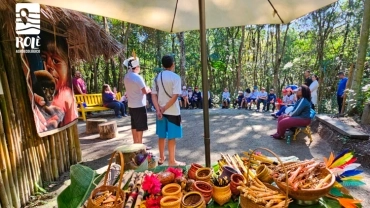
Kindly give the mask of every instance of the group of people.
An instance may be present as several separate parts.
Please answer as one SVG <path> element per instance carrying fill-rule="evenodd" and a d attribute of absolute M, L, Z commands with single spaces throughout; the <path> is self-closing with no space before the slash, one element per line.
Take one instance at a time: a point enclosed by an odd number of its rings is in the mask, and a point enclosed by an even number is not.
<path fill-rule="evenodd" d="M 193 92 L 192 87 L 188 87 L 184 86 L 182 88 L 181 94 L 178 99 L 179 99 L 179 103 L 181 108 L 186 109 L 201 109 L 203 108 L 202 103 L 203 105 L 203 94 L 200 92 L 198 87 L 196 86 Z M 210 92 L 208 92 L 209 107 L 211 108 L 212 107 L 211 98 Z"/>
<path fill-rule="evenodd" d="M 162 58 L 163 71 L 157 74 L 154 80 L 152 88 L 148 87 L 145 83 L 144 79 L 139 75 L 140 71 L 139 57 L 132 57 L 124 61 L 124 65 L 127 67 L 128 71 L 124 78 L 124 83 L 126 91 L 126 95 L 122 96 L 122 100 L 118 102 L 115 98 L 115 92 L 111 90 L 108 84 L 103 84 L 102 94 L 104 106 L 114 109 L 117 117 L 122 118 L 120 114 L 126 115 L 125 107 L 124 103 L 126 103 L 131 117 L 131 130 L 134 143 L 143 143 L 142 139 L 144 131 L 148 130 L 147 113 L 147 100 L 154 106 L 156 114 L 156 134 L 159 136 L 158 143 L 160 157 L 158 163 L 162 164 L 166 159 L 164 152 L 166 140 L 168 140 L 168 148 L 169 158 L 168 165 L 173 166 L 186 165 L 182 162 L 175 160 L 176 139 L 182 138 L 182 130 L 180 110 L 180 105 L 177 98 L 182 95 L 181 84 L 181 79 L 178 75 L 174 73 L 175 65 L 174 60 L 172 56 L 167 55 Z M 147 147 L 149 150 L 151 147 Z"/>

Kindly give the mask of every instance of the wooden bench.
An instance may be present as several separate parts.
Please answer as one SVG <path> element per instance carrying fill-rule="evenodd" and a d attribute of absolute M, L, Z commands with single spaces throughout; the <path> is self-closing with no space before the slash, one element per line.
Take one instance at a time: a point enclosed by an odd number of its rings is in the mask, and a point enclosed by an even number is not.
<path fill-rule="evenodd" d="M 112 109 L 104 107 L 103 104 L 102 98 L 102 94 L 98 93 L 100 94 L 93 94 L 75 95 L 76 104 L 77 102 L 78 106 L 78 112 L 82 113 L 80 114 L 82 115 L 77 118 L 84 120 L 82 121 L 86 121 L 86 113 L 89 112 L 104 111 L 108 110 L 112 110 Z M 120 101 L 119 100 L 121 99 L 121 95 L 122 94 L 118 93 L 116 95 L 116 100 Z M 84 102 L 85 104 L 86 107 L 84 107 Z"/>

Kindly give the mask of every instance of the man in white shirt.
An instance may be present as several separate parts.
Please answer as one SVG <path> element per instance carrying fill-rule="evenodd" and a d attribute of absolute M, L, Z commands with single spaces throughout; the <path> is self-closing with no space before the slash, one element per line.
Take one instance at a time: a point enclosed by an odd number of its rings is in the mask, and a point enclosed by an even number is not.
<path fill-rule="evenodd" d="M 257 110 L 255 111 L 259 112 L 260 110 L 260 103 L 263 103 L 263 110 L 264 112 L 266 107 L 268 95 L 267 92 L 266 93 L 264 86 L 263 88 L 262 86 L 261 91 L 258 96 L 257 99 Z"/>
<path fill-rule="evenodd" d="M 136 58 L 132 57 L 126 60 L 122 63 L 128 68 L 128 72 L 124 78 L 124 83 L 127 93 L 129 112 L 131 116 L 131 129 L 134 143 L 142 143 L 143 131 L 148 129 L 147 119 L 146 104 L 146 94 L 151 92 L 150 88 L 145 85 L 143 78 L 139 75 L 140 71 L 139 59 L 135 57 Z"/>
<path fill-rule="evenodd" d="M 170 166 L 182 166 L 186 164 L 175 160 L 176 139 L 182 138 L 182 130 L 180 110 L 179 102 L 177 102 L 178 97 L 181 93 L 181 77 L 174 73 L 175 65 L 174 60 L 172 56 L 167 55 L 162 57 L 162 64 L 165 70 L 158 74 L 155 79 L 153 84 L 152 91 L 152 100 L 154 105 L 156 109 L 157 118 L 156 123 L 156 133 L 159 138 L 158 142 L 160 157 L 159 164 L 163 164 L 166 159 L 164 155 L 165 141 L 167 138 L 168 142 L 169 161 L 168 164 Z"/>

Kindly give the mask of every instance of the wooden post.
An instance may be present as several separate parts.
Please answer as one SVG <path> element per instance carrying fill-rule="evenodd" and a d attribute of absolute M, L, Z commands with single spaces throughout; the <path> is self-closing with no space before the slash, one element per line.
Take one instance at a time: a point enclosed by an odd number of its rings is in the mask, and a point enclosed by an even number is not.
<path fill-rule="evenodd" d="M 73 131 L 73 137 L 76 150 L 77 162 L 78 162 L 82 161 L 82 154 L 80 146 L 79 136 L 78 131 L 77 124 L 76 124 L 71 128 L 73 129 L 72 133 Z"/>
<path fill-rule="evenodd" d="M 117 125 L 116 121 L 111 121 L 109 122 L 103 123 L 98 125 L 99 129 L 100 137 L 102 139 L 109 139 L 114 138 L 116 137 L 118 133 L 117 129 Z"/>
<path fill-rule="evenodd" d="M 59 178 L 58 167 L 58 165 L 56 155 L 55 139 L 54 135 L 51 135 L 50 138 L 50 145 L 51 155 L 52 165 L 53 175 L 53 179 L 55 180 Z"/>
<path fill-rule="evenodd" d="M 84 133 L 88 134 L 92 134 L 99 133 L 99 130 L 98 125 L 109 121 L 107 119 L 97 118 L 93 118 L 91 119 L 87 119 L 86 122 L 86 132 Z"/>
<path fill-rule="evenodd" d="M 341 113 L 339 114 L 344 114 L 344 113 L 346 106 L 347 90 L 348 89 L 351 87 L 352 83 L 353 69 L 354 69 L 353 64 L 351 64 L 349 73 L 348 78 L 346 85 L 346 90 L 343 96 L 343 99 Z"/>

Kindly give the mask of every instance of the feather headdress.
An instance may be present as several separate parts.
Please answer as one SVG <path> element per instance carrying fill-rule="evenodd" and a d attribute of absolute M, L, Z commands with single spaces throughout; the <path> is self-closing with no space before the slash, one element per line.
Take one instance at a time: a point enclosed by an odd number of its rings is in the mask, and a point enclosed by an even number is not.
<path fill-rule="evenodd" d="M 331 153 L 328 159 L 324 158 L 325 164 L 326 162 L 326 167 L 330 169 L 332 173 L 336 176 L 336 182 L 334 186 L 334 187 L 339 188 L 353 186 L 358 186 L 365 185 L 365 183 L 361 181 L 363 178 L 363 176 L 359 175 L 364 171 L 360 170 L 356 170 L 357 168 L 361 166 L 361 164 L 357 163 L 353 163 L 357 160 L 354 156 L 353 152 L 348 149 L 345 149 L 336 156 L 335 155 L 335 158 L 333 153 Z"/>

